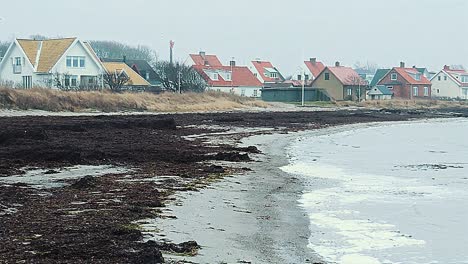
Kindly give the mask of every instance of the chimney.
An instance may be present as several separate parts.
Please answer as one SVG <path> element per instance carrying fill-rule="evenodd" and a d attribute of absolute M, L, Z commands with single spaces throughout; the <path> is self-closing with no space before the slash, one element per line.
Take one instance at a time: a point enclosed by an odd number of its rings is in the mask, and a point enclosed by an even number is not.
<path fill-rule="evenodd" d="M 316 64 L 316 58 L 310 58 L 310 62 L 314 65 Z"/>
<path fill-rule="evenodd" d="M 400 68 L 405 68 L 405 62 L 400 62 Z"/>
<path fill-rule="evenodd" d="M 446 65 L 444 65 L 444 69 L 445 71 L 450 70 L 450 66 Z"/>
<path fill-rule="evenodd" d="M 126 63 L 126 55 L 124 55 L 123 58 L 123 62 Z"/>
<path fill-rule="evenodd" d="M 199 54 L 202 58 L 203 59 L 205 60 L 206 56 L 206 53 L 204 51 L 200 51 Z"/>
<path fill-rule="evenodd" d="M 416 67 L 414 64 L 412 68 L 415 69 Z"/>
<path fill-rule="evenodd" d="M 237 66 L 236 65 L 236 62 L 233 60 L 230 61 L 230 66 L 233 67 Z"/>
<path fill-rule="evenodd" d="M 338 61 L 336 62 L 335 63 L 335 67 L 340 67 L 340 62 Z"/>

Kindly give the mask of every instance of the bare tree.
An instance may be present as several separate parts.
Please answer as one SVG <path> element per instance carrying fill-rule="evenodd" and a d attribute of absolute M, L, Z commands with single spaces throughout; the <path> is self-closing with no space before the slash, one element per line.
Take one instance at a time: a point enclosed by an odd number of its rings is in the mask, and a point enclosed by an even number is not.
<path fill-rule="evenodd" d="M 157 59 L 157 55 L 154 50 L 146 46 L 141 45 L 133 46 L 121 43 L 114 41 L 90 41 L 91 46 L 96 53 L 98 57 L 103 58 L 117 59 L 121 59 L 125 56 L 130 59 L 146 60 L 149 64 L 155 63 Z"/>
<path fill-rule="evenodd" d="M 354 90 L 356 91 L 355 93 L 356 97 L 355 97 L 357 101 L 361 101 L 361 100 L 365 99 L 365 94 L 369 83 L 358 75 L 350 75 L 347 79 L 347 83 L 349 83 L 350 84 L 348 88 L 351 88 L 353 92 L 351 93 L 353 94 L 347 96 L 350 100 L 354 100 L 353 93 L 354 95 Z"/>
<path fill-rule="evenodd" d="M 178 92 L 184 92 L 188 91 L 199 92 L 203 92 L 206 87 L 206 83 L 203 79 L 198 72 L 191 67 L 178 62 L 172 64 L 167 61 L 158 61 L 154 66 L 154 68 L 159 77 L 162 84 L 163 88 L 169 91 Z"/>
<path fill-rule="evenodd" d="M 103 74 L 103 78 L 104 84 L 108 86 L 108 87 L 111 91 L 116 92 L 121 91 L 122 87 L 130 81 L 130 78 L 125 71 L 117 71 L 117 70 L 113 72 L 109 71 L 108 71 Z"/>

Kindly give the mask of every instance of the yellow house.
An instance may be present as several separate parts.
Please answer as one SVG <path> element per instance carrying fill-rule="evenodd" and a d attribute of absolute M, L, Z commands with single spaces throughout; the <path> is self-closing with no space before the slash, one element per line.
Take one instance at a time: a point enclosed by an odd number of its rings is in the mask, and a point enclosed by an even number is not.
<path fill-rule="evenodd" d="M 314 88 L 326 90 L 331 100 L 337 101 L 350 100 L 361 100 L 365 99 L 366 89 L 368 86 L 367 82 L 360 77 L 358 73 L 351 68 L 347 67 L 340 66 L 338 62 L 337 62 L 335 67 L 326 67 L 317 77 L 313 82 L 312 87 Z"/>
<path fill-rule="evenodd" d="M 151 86 L 151 84 L 131 68 L 125 63 L 123 62 L 102 62 L 102 63 L 104 67 L 107 72 L 108 73 L 117 74 L 115 75 L 125 74 L 130 79 L 123 85 L 126 86 Z"/>

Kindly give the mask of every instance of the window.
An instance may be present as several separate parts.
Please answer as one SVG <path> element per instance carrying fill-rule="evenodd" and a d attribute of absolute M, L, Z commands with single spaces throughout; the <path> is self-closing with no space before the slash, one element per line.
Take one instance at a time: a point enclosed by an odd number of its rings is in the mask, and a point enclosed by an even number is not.
<path fill-rule="evenodd" d="M 393 90 L 393 86 L 387 86 L 387 89 L 392 90 Z"/>
<path fill-rule="evenodd" d="M 145 79 L 148 80 L 149 80 L 150 77 L 149 72 L 146 72 L 145 75 Z"/>
<path fill-rule="evenodd" d="M 418 87 L 413 87 L 413 96 L 418 96 Z"/>
<path fill-rule="evenodd" d="M 81 56 L 67 56 L 66 59 L 66 65 L 67 67 L 76 68 L 84 68 L 85 66 L 85 57 Z"/>
<path fill-rule="evenodd" d="M 392 73 L 391 75 L 391 79 L 392 81 L 396 81 L 397 79 L 397 74 L 396 73 Z"/>
<path fill-rule="evenodd" d="M 438 76 L 438 81 L 441 81 L 441 76 Z"/>
<path fill-rule="evenodd" d="M 324 76 L 325 80 L 330 80 L 330 73 L 325 73 Z"/>
<path fill-rule="evenodd" d="M 415 80 L 420 81 L 421 79 L 421 74 L 416 74 L 415 76 Z"/>
<path fill-rule="evenodd" d="M 273 78 L 277 78 L 277 73 L 276 72 L 272 72 L 271 74 L 270 72 L 270 77 Z"/>
<path fill-rule="evenodd" d="M 212 78 L 214 80 L 218 80 L 219 78 L 218 77 L 218 73 L 213 73 Z"/>
<path fill-rule="evenodd" d="M 257 73 L 254 73 L 254 76 L 257 77 L 258 77 Z"/>
<path fill-rule="evenodd" d="M 440 89 L 437 89 L 437 93 L 440 93 Z"/>
<path fill-rule="evenodd" d="M 231 81 L 231 73 L 227 73 L 227 78 L 226 79 L 227 81 Z"/>
<path fill-rule="evenodd" d="M 78 85 L 78 81 L 77 83 L 78 76 L 74 75 L 66 75 L 64 81 L 65 87 L 77 87 Z"/>
<path fill-rule="evenodd" d="M 348 96 L 352 96 L 352 88 L 347 88 L 347 94 Z"/>
<path fill-rule="evenodd" d="M 447 81 L 447 76 L 444 76 L 444 81 Z"/>
<path fill-rule="evenodd" d="M 15 57 L 13 61 L 13 73 L 16 74 L 21 74 L 22 70 L 22 58 L 20 57 Z"/>
<path fill-rule="evenodd" d="M 304 76 L 305 81 L 309 80 L 309 75 L 307 74 L 305 75 Z"/>
<path fill-rule="evenodd" d="M 464 83 L 468 83 L 468 75 L 462 75 L 461 78 L 461 82 Z"/>
<path fill-rule="evenodd" d="M 22 87 L 26 89 L 31 88 L 32 88 L 32 76 L 23 76 L 22 79 L 23 82 Z"/>
<path fill-rule="evenodd" d="M 257 89 L 253 90 L 253 96 L 256 97 L 257 97 Z"/>
<path fill-rule="evenodd" d="M 241 96 L 245 96 L 245 89 L 241 89 Z"/>
<path fill-rule="evenodd" d="M 424 87 L 424 96 L 429 96 L 429 88 L 428 87 Z"/>
<path fill-rule="evenodd" d="M 302 80 L 302 75 L 297 75 L 297 80 Z"/>

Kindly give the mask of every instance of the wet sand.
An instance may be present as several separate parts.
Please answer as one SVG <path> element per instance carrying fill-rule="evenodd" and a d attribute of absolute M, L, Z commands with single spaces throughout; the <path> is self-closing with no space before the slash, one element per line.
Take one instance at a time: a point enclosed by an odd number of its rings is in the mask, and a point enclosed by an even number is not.
<path fill-rule="evenodd" d="M 177 201 L 169 205 L 165 212 L 178 218 L 157 219 L 153 221 L 145 221 L 143 228 L 150 231 L 145 233 L 145 239 L 167 239 L 177 243 L 188 240 L 196 240 L 201 246 L 199 254 L 193 257 L 180 257 L 168 254 L 167 258 L 190 261 L 198 263 L 321 263 L 319 258 L 307 247 L 309 234 L 309 221 L 307 215 L 297 202 L 303 192 L 303 183 L 298 179 L 290 176 L 278 169 L 288 163 L 285 154 L 285 148 L 299 133 L 281 134 L 254 136 L 242 140 L 242 144 L 246 146 L 255 146 L 264 153 L 253 156 L 256 161 L 247 165 L 252 171 L 245 174 L 227 178 L 199 192 L 183 193 Z M 160 232 L 150 232 L 157 226 Z"/>

